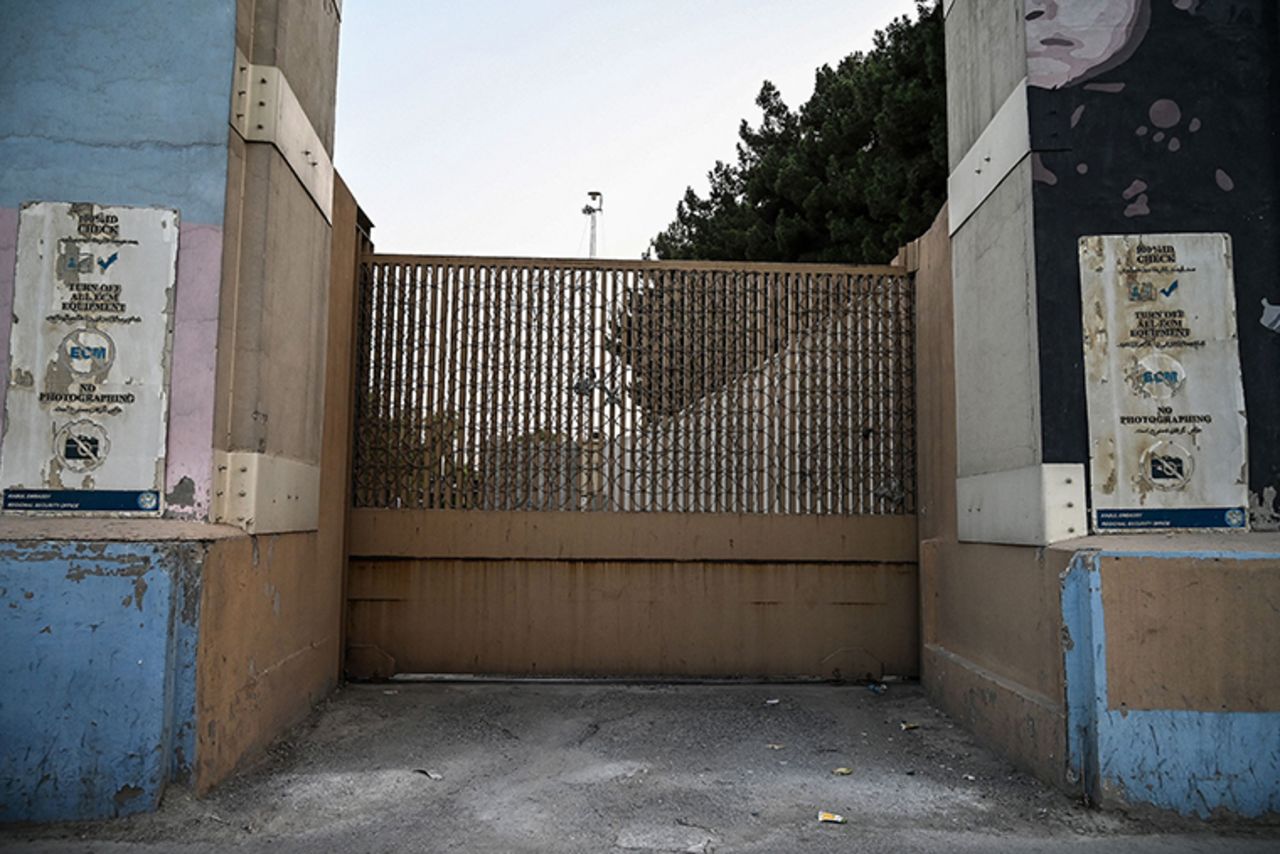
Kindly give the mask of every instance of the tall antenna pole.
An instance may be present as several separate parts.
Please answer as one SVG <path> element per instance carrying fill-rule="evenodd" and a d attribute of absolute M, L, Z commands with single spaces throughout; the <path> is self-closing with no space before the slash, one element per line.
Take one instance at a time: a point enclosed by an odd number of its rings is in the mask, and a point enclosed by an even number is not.
<path fill-rule="evenodd" d="M 598 191 L 589 191 L 588 195 L 591 200 L 581 211 L 590 217 L 590 232 L 589 257 L 594 259 L 597 255 L 597 215 L 603 212 L 603 194 Z"/>

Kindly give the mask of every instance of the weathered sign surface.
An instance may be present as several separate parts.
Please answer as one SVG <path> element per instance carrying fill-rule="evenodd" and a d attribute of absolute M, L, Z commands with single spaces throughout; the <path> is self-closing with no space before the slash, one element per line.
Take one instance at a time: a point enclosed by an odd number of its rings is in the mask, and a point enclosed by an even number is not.
<path fill-rule="evenodd" d="M 1246 421 L 1238 353 L 1231 244 L 1226 234 L 1150 234 L 1146 235 L 1083 237 L 1079 244 L 1082 291 L 1086 385 L 1091 452 L 1091 519 L 1095 531 L 1185 528 L 1244 529 L 1247 525 Z"/>
<path fill-rule="evenodd" d="M 0 484 L 5 512 L 151 514 L 160 513 L 164 471 L 171 322 L 178 242 L 177 210 L 41 202 L 24 205 L 20 214 L 5 432 L 0 458 Z"/>

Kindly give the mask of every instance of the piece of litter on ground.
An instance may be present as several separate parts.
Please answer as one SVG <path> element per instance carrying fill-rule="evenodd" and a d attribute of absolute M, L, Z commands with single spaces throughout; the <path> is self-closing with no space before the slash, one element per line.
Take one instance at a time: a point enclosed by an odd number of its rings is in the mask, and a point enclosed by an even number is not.
<path fill-rule="evenodd" d="M 397 690 L 384 690 L 382 693 L 385 695 L 396 695 L 400 692 Z"/>
<path fill-rule="evenodd" d="M 888 687 L 885 683 L 873 682 L 867 685 L 868 690 L 877 695 L 881 695 L 887 692 Z"/>
<path fill-rule="evenodd" d="M 967 781 L 975 781 L 976 777 L 972 774 L 966 774 L 962 777 Z"/>
<path fill-rule="evenodd" d="M 832 773 L 838 776 L 848 776 L 853 773 L 851 768 L 847 767 L 838 767 L 833 770 Z"/>
<path fill-rule="evenodd" d="M 780 704 L 780 699 L 778 698 L 765 699 L 764 704 L 769 706 L 776 705 Z"/>
<path fill-rule="evenodd" d="M 818 811 L 818 821 L 824 823 L 831 823 L 842 824 L 846 823 L 846 818 L 839 814 L 826 811 Z"/>
<path fill-rule="evenodd" d="M 423 769 L 413 769 L 413 773 L 419 774 L 427 777 L 432 780 L 436 781 L 443 780 L 443 775 L 433 770 Z"/>
<path fill-rule="evenodd" d="M 916 723 L 911 723 L 904 721 L 900 725 L 902 731 L 906 731 L 918 729 L 920 725 Z"/>
<path fill-rule="evenodd" d="M 767 743 L 766 748 L 772 750 L 780 750 L 784 748 L 784 745 L 779 743 Z"/>

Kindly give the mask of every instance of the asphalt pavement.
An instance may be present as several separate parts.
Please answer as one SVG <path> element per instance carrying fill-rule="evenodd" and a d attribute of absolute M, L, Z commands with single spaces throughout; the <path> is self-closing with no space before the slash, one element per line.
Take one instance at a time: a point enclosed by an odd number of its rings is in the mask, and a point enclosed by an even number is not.
<path fill-rule="evenodd" d="M 0 849 L 31 852 L 270 852 L 876 852 L 1280 852 L 1280 827 L 1202 822 L 1176 817 L 1095 811 L 1017 771 L 928 705 L 919 686 L 896 682 L 877 695 L 866 686 L 741 684 L 475 683 L 426 682 L 347 686 L 273 747 L 267 756 L 201 800 L 175 789 L 157 813 L 113 821 L 0 828 Z M 819 812 L 835 813 L 842 822 L 820 822 Z"/>

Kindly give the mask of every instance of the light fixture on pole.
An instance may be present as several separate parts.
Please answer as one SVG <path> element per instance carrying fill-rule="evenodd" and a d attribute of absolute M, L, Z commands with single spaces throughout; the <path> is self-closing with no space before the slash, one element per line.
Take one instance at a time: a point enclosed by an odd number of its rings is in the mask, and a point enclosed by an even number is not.
<path fill-rule="evenodd" d="M 588 196 L 591 201 L 583 208 L 582 213 L 590 217 L 590 232 L 589 257 L 595 258 L 597 253 L 597 215 L 603 212 L 603 194 L 598 191 L 589 191 Z"/>

